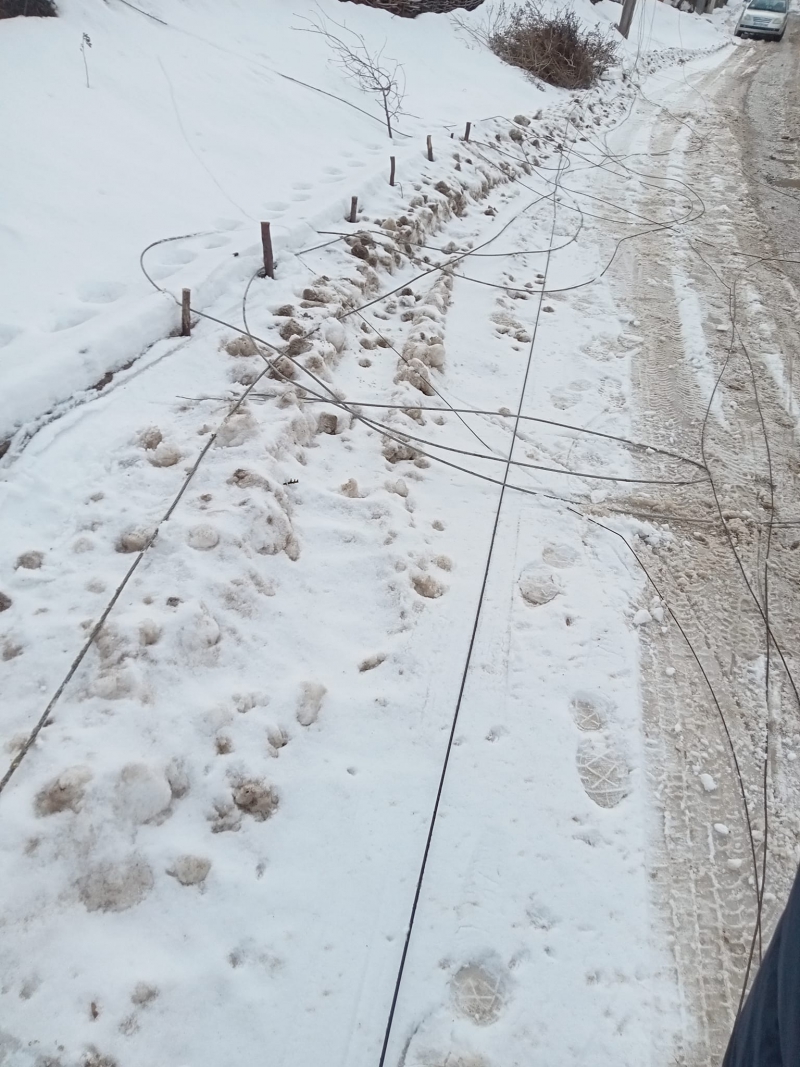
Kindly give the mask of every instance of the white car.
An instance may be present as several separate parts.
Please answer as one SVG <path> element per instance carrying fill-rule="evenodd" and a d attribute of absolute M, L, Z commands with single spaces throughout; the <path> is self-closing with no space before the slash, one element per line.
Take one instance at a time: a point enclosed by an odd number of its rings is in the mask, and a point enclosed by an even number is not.
<path fill-rule="evenodd" d="M 788 0 L 751 0 L 746 5 L 740 17 L 735 30 L 735 35 L 741 37 L 758 37 L 771 38 L 780 41 L 783 37 L 786 28 L 788 8 Z"/>

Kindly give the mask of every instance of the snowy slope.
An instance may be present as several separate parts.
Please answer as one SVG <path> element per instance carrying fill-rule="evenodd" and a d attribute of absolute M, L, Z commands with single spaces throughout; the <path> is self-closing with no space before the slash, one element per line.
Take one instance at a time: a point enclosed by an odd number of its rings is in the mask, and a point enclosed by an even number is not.
<path fill-rule="evenodd" d="M 323 8 L 391 45 L 408 73 L 407 138 L 390 145 L 376 120 L 278 76 L 277 69 L 362 106 L 366 103 L 327 64 L 319 40 L 293 31 L 296 3 L 174 1 L 150 8 L 167 28 L 113 1 L 105 7 L 65 2 L 64 19 L 0 26 L 0 41 L 30 109 L 14 115 L 21 158 L 3 174 L 4 239 L 13 242 L 3 355 L 4 433 L 63 401 L 57 417 L 19 436 L 3 462 L 0 590 L 11 603 L 0 615 L 3 767 L 17 756 L 106 608 L 113 609 L 0 798 L 0 974 L 0 1065 L 169 1065 L 378 1063 L 445 754 L 450 756 L 385 1062 L 427 1067 L 563 1063 L 667 1066 L 678 1021 L 668 948 L 650 909 L 647 862 L 651 815 L 642 768 L 636 627 L 659 619 L 621 540 L 585 519 L 581 510 L 608 497 L 604 476 L 694 477 L 682 461 L 533 418 L 629 437 L 631 318 L 601 281 L 570 296 L 566 288 L 596 278 L 614 249 L 613 227 L 579 209 L 611 132 L 635 104 L 632 81 L 615 78 L 582 98 L 538 88 L 465 43 L 447 19 L 406 22 L 330 1 Z M 648 2 L 626 62 L 666 66 L 679 46 L 715 50 L 725 39 L 713 26 Z M 273 220 L 279 265 L 275 281 L 254 279 L 246 294 L 248 330 L 298 359 L 289 384 L 243 336 L 243 294 L 258 265 L 258 219 Z M 150 276 L 173 294 L 191 284 L 195 306 L 220 321 L 199 320 L 190 339 L 169 336 L 178 308 L 140 276 L 137 257 L 153 240 L 196 231 L 203 235 L 155 246 L 143 259 Z M 665 536 L 642 523 L 617 519 L 614 527 L 643 545 Z M 97 394 L 69 397 L 148 350 Z M 91 35 L 89 91 L 78 48 L 82 31 Z M 617 4 L 586 6 L 586 18 L 613 21 Z M 614 142 L 615 152 L 641 150 L 642 130 Z M 344 228 L 351 239 L 299 254 L 331 238 L 316 231 Z M 353 194 L 363 205 L 358 227 L 342 222 Z M 397 156 L 400 186 L 385 184 L 389 151 Z M 481 254 L 421 275 L 469 248 Z M 470 148 L 449 136 L 474 122 Z M 664 210 L 673 219 L 683 195 L 673 188 Z M 433 133 L 436 161 L 424 158 L 425 134 Z M 667 68 L 655 94 L 678 78 Z"/>
<path fill-rule="evenodd" d="M 272 220 L 278 249 L 298 249 L 316 242 L 315 228 L 336 228 L 353 194 L 364 200 L 387 181 L 389 143 L 378 117 L 378 107 L 344 79 L 320 38 L 294 28 L 316 7 L 279 0 L 232 0 L 224 4 L 170 0 L 148 7 L 167 27 L 116 1 L 64 0 L 61 19 L 8 19 L 0 28 L 0 141 L 6 148 L 0 180 L 0 365 L 3 383 L 0 439 L 138 356 L 175 324 L 171 308 L 152 293 L 137 267 L 143 247 L 166 236 L 203 231 L 209 236 L 199 246 L 166 253 L 157 274 L 173 288 L 191 285 L 201 307 L 227 283 L 232 253 L 249 251 L 258 240 L 258 221 Z M 430 132 L 438 144 L 469 121 L 545 106 L 567 94 L 535 89 L 522 75 L 471 46 L 448 17 L 428 16 L 405 20 L 330 0 L 319 9 L 362 33 L 374 47 L 389 39 L 388 53 L 404 65 L 408 90 L 401 136 L 393 146 L 401 182 L 418 173 L 420 152 Z M 714 47 L 722 39 L 711 25 L 651 2 L 643 6 L 626 51 L 632 63 L 640 50 Z M 620 7 L 607 0 L 595 7 L 585 4 L 585 18 L 608 27 L 618 19 Z M 80 47 L 83 32 L 93 44 L 86 52 L 91 88 L 87 90 Z"/>

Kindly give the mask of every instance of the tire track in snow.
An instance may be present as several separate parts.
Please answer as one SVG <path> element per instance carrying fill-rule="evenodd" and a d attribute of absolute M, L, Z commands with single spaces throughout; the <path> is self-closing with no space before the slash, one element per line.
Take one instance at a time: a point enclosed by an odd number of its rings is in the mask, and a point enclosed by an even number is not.
<path fill-rule="evenodd" d="M 701 693 L 697 695 L 679 638 L 669 635 L 644 642 L 650 668 L 645 674 L 653 776 L 665 811 L 664 838 L 668 860 L 657 869 L 665 906 L 671 910 L 676 942 L 676 959 L 682 983 L 685 1022 L 680 1063 L 708 1063 L 722 1054 L 736 1009 L 757 907 L 756 893 L 741 835 L 729 825 L 738 806 L 723 747 L 709 735 Z M 747 793 L 757 821 L 763 821 L 760 799 L 764 716 L 763 676 L 764 630 L 720 526 L 684 540 L 653 561 L 674 607 L 699 649 L 725 711 L 744 770 Z M 761 480 L 763 449 L 756 411 L 735 368 L 722 382 L 717 404 L 727 403 L 726 421 L 710 427 L 713 443 L 709 456 L 722 480 L 725 509 L 747 569 L 757 574 L 761 528 L 747 523 L 747 513 L 763 514 Z M 639 379 L 647 414 L 679 436 L 696 433 L 702 404 L 684 407 L 692 386 L 675 391 L 674 378 L 682 360 L 681 347 L 669 342 L 677 333 L 664 321 L 660 301 L 647 297 L 648 280 L 660 294 L 670 288 L 662 266 L 663 242 L 649 251 L 647 239 L 631 253 L 645 261 L 647 278 L 638 280 L 633 289 L 644 320 L 644 336 L 664 338 L 660 350 L 645 344 L 639 362 Z M 726 322 L 727 298 L 716 278 L 694 259 L 693 286 L 703 297 L 706 335 Z M 729 225 L 704 234 L 714 223 L 711 219 L 696 226 L 712 255 L 733 244 L 734 232 Z M 778 856 L 784 850 L 787 830 L 784 803 L 772 790 L 771 821 L 777 820 Z M 708 346 L 714 378 L 719 372 L 721 353 L 701 337 L 696 321 L 690 335 L 693 348 Z M 773 858 L 769 877 L 785 885 L 787 871 Z M 700 158 L 704 163 L 717 146 L 709 137 Z M 680 257 L 680 242 L 675 238 L 672 255 Z M 765 917 L 772 911 L 768 896 Z"/>

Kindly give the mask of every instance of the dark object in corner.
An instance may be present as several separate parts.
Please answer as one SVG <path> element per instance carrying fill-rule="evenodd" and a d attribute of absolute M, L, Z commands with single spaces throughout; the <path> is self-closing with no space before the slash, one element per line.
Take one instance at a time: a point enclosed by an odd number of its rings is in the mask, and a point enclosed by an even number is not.
<path fill-rule="evenodd" d="M 742 1010 L 735 1024 L 722 1067 L 796 1067 L 800 1062 L 800 871 L 798 871 L 793 888 Z"/>
<path fill-rule="evenodd" d="M 57 16 L 57 10 L 52 0 L 0 0 L 0 19 L 23 16 L 42 17 L 52 17 Z"/>
<path fill-rule="evenodd" d="M 461 9 L 471 11 L 482 5 L 483 0 L 347 0 L 347 1 L 382 10 L 394 15 L 412 18 L 419 14 L 428 13 L 446 14 Z"/>

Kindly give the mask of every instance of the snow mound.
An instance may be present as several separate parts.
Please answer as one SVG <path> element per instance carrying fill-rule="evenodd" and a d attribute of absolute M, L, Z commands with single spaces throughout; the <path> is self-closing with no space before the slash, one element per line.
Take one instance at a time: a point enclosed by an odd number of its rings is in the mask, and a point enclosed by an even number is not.
<path fill-rule="evenodd" d="M 127 910 L 142 902 L 153 889 L 154 879 L 152 870 L 147 862 L 140 856 L 133 855 L 126 859 L 118 861 L 105 861 L 92 865 L 84 876 L 77 882 L 80 899 L 88 911 L 104 911 L 119 912 Z"/>

